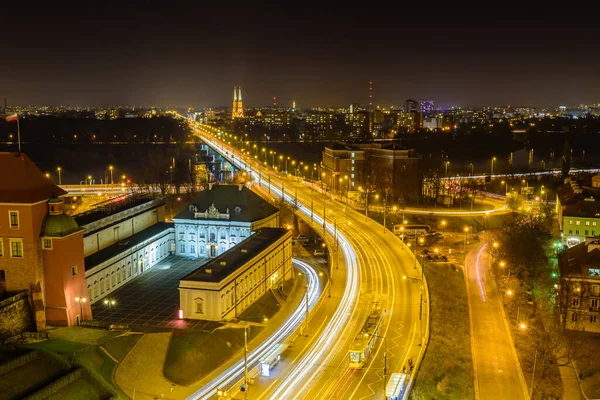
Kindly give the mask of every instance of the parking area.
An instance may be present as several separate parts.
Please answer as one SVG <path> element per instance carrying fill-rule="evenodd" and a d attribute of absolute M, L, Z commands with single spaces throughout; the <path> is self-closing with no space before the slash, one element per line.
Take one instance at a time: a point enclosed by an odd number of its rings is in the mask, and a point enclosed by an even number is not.
<path fill-rule="evenodd" d="M 179 300 L 179 280 L 206 262 L 209 259 L 192 260 L 179 256 L 170 256 L 140 276 L 99 301 L 92 305 L 93 319 L 106 322 L 129 324 L 132 329 L 158 328 L 165 329 L 171 329 L 176 328 L 185 329 L 212 330 L 221 324 L 216 322 L 193 320 L 178 320 Z"/>

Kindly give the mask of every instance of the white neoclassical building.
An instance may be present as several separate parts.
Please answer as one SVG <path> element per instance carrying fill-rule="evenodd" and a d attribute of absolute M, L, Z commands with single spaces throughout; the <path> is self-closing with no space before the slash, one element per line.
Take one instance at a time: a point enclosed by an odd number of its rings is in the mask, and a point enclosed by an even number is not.
<path fill-rule="evenodd" d="M 217 321 L 230 320 L 237 317 L 267 292 L 281 287 L 286 280 L 293 279 L 291 231 L 281 228 L 262 228 L 234 248 L 211 260 L 180 280 L 180 309 L 183 318 Z"/>
<path fill-rule="evenodd" d="M 173 218 L 175 230 L 176 254 L 191 257 L 217 257 L 247 238 L 260 228 L 267 227 L 279 227 L 279 210 L 243 185 L 214 185 L 210 184 L 208 189 L 199 194 L 186 209 Z"/>

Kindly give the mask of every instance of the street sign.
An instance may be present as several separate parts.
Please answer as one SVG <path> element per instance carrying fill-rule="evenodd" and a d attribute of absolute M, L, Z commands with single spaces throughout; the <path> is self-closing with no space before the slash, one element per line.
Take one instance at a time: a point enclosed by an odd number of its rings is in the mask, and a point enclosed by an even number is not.
<path fill-rule="evenodd" d="M 533 186 L 531 187 L 522 187 L 521 190 L 521 194 L 531 194 L 531 196 L 534 192 L 534 188 Z"/>

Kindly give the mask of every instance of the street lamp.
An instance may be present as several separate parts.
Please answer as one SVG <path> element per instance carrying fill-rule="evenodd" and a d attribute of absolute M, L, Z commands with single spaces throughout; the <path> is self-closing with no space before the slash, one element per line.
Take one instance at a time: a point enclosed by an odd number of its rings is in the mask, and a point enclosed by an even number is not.
<path fill-rule="evenodd" d="M 493 173 L 494 165 L 494 161 L 496 161 L 496 157 L 493 157 L 491 161 L 491 175 L 493 175 L 494 171 Z"/>
<path fill-rule="evenodd" d="M 443 234 L 445 233 L 445 229 L 447 222 L 448 221 L 442 220 L 441 222 Z"/>
<path fill-rule="evenodd" d="M 59 185 L 62 185 L 61 174 L 62 169 L 61 167 L 57 167 L 58 174 L 59 180 Z"/>
<path fill-rule="evenodd" d="M 325 273 L 329 282 L 328 295 L 329 299 L 331 296 L 331 287 L 333 283 L 331 276 L 331 275 L 329 272 L 325 271 Z M 323 272 L 321 270 L 319 273 L 319 276 L 323 276 Z M 325 245 L 324 243 L 323 245 Z"/>
<path fill-rule="evenodd" d="M 520 324 L 520 328 L 524 330 L 529 330 L 533 331 L 536 335 L 536 348 L 534 358 L 533 368 L 530 389 L 530 398 L 533 399 L 533 395 L 535 380 L 535 376 L 537 360 L 540 338 L 538 331 L 535 329 L 530 329 L 524 324 Z"/>
<path fill-rule="evenodd" d="M 445 176 L 447 176 L 448 170 L 448 166 L 450 162 L 449 161 L 445 161 Z"/>
<path fill-rule="evenodd" d="M 111 180 L 111 184 L 113 184 L 114 183 L 113 178 L 113 166 L 109 166 Z"/>
<path fill-rule="evenodd" d="M 79 303 L 80 309 L 79 317 L 80 317 L 78 321 L 78 325 L 81 325 L 81 320 L 83 320 L 82 305 L 82 304 L 86 302 L 88 300 L 84 297 L 77 297 L 76 296 L 75 301 Z"/>
<path fill-rule="evenodd" d="M 465 236 L 464 243 L 464 252 L 466 258 L 466 248 L 468 236 L 468 233 L 470 229 L 469 227 L 464 227 Z"/>
<path fill-rule="evenodd" d="M 471 168 L 471 176 L 475 175 L 474 174 L 474 165 L 473 163 L 469 163 L 469 164 Z"/>

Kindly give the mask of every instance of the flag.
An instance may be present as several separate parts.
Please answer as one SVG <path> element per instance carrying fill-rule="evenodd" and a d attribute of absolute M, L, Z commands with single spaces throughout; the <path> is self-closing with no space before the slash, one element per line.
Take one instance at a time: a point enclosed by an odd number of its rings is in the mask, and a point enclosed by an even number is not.
<path fill-rule="evenodd" d="M 5 117 L 5 121 L 8 122 L 17 121 L 18 119 L 18 114 L 15 113 L 11 115 Z"/>

